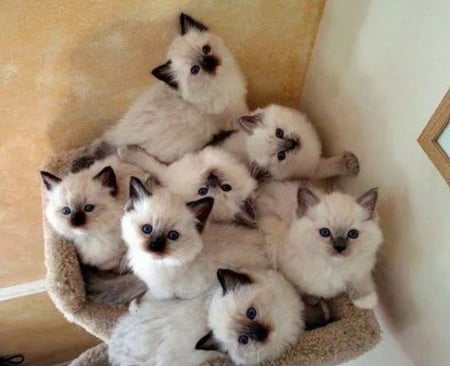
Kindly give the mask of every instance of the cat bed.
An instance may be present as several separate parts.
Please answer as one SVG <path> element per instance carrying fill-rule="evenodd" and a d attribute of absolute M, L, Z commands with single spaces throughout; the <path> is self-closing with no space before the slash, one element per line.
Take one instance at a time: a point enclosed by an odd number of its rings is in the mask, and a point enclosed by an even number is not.
<path fill-rule="evenodd" d="M 333 322 L 324 327 L 305 332 L 297 344 L 286 351 L 278 360 L 264 363 L 266 365 L 280 366 L 295 365 L 335 365 L 355 358 L 374 347 L 381 339 L 380 328 L 373 311 L 356 308 L 344 294 L 329 301 L 330 312 Z M 57 234 L 47 222 L 44 214 L 44 228 L 45 256 L 47 271 L 47 283 L 49 295 L 56 306 L 70 322 L 76 323 L 104 342 L 108 341 L 113 327 L 116 322 L 127 310 L 127 306 L 109 306 L 91 302 L 87 297 L 83 278 L 82 267 L 79 262 L 74 246 Z M 107 345 L 102 343 L 88 350 L 73 361 L 71 365 L 107 365 Z M 56 155 L 48 160 L 43 169 L 60 176 L 68 174 L 68 163 L 79 150 L 73 150 Z M 216 360 L 203 365 L 208 366 L 228 366 L 232 365 L 228 360 Z"/>

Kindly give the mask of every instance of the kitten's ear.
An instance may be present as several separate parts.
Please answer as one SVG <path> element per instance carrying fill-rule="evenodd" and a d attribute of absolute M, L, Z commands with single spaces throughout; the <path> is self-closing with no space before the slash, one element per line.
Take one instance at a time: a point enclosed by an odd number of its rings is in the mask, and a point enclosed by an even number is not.
<path fill-rule="evenodd" d="M 189 30 L 196 30 L 202 32 L 207 31 L 208 29 L 205 25 L 186 14 L 185 13 L 181 13 L 179 18 L 180 22 L 180 29 L 181 35 L 182 35 L 186 34 Z"/>
<path fill-rule="evenodd" d="M 93 177 L 93 180 L 99 181 L 99 183 L 103 186 L 111 189 L 111 194 L 112 196 L 116 196 L 118 191 L 118 186 L 115 173 L 112 167 L 110 166 L 106 166 L 108 167 L 103 168 L 98 174 Z"/>
<path fill-rule="evenodd" d="M 221 351 L 220 346 L 220 345 L 217 340 L 216 340 L 212 331 L 211 331 L 204 336 L 196 343 L 195 348 L 196 350 L 215 351 Z"/>
<path fill-rule="evenodd" d="M 213 197 L 206 197 L 196 201 L 192 201 L 187 203 L 187 207 L 191 210 L 196 217 L 198 221 L 197 226 L 197 230 L 201 233 L 205 226 L 210 213 L 213 207 L 214 201 Z"/>
<path fill-rule="evenodd" d="M 253 227 L 257 226 L 256 214 L 255 212 L 253 203 L 251 199 L 246 199 L 240 208 L 240 212 L 236 214 L 236 219 L 238 222 L 242 222 L 243 224 L 248 226 Z"/>
<path fill-rule="evenodd" d="M 266 181 L 270 179 L 272 177 L 271 176 L 270 172 L 266 169 L 260 166 L 255 162 L 257 161 L 253 161 L 251 164 L 250 171 L 250 175 L 256 180 L 261 183 Z"/>
<path fill-rule="evenodd" d="M 144 199 L 152 196 L 151 192 L 149 192 L 140 179 L 133 176 L 130 178 L 129 193 L 129 198 L 131 202 L 133 202 Z"/>
<path fill-rule="evenodd" d="M 152 75 L 156 77 L 158 79 L 166 83 L 171 87 L 175 89 L 179 88 L 178 87 L 178 84 L 174 76 L 173 71 L 171 66 L 171 62 L 170 60 L 165 63 L 155 68 L 151 71 Z"/>
<path fill-rule="evenodd" d="M 241 116 L 238 120 L 239 125 L 241 126 L 246 133 L 251 134 L 253 133 L 253 130 L 262 124 L 262 114 L 258 113 L 253 114 Z"/>
<path fill-rule="evenodd" d="M 40 174 L 43 182 L 48 192 L 49 191 L 50 191 L 57 185 L 61 182 L 61 179 L 50 173 L 45 171 L 40 171 Z"/>
<path fill-rule="evenodd" d="M 305 187 L 300 187 L 297 193 L 297 202 L 298 200 L 297 215 L 300 217 L 304 216 L 306 213 L 308 209 L 316 205 L 320 202 L 320 199 L 309 189 Z"/>
<path fill-rule="evenodd" d="M 378 188 L 372 188 L 358 198 L 356 200 L 357 203 L 364 208 L 367 213 L 367 220 L 373 219 L 375 214 L 375 210 L 378 197 Z"/>
<path fill-rule="evenodd" d="M 252 279 L 246 274 L 237 272 L 227 269 L 219 269 L 217 272 L 217 277 L 220 283 L 223 290 L 223 295 L 230 291 L 232 291 L 242 286 L 247 285 L 253 283 Z"/>

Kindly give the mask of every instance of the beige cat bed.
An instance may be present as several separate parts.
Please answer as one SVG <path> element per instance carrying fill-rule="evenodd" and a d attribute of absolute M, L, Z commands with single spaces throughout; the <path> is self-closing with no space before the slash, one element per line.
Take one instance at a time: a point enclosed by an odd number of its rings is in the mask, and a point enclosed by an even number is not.
<path fill-rule="evenodd" d="M 296 345 L 287 351 L 278 360 L 264 364 L 281 366 L 294 365 L 333 365 L 353 359 L 374 347 L 380 340 L 380 328 L 373 311 L 359 309 L 352 305 L 346 296 L 340 296 L 329 302 L 330 310 L 333 322 L 327 326 L 306 332 Z M 48 292 L 56 306 L 70 322 L 76 323 L 106 343 L 109 338 L 112 329 L 118 318 L 126 312 L 126 306 L 107 306 L 90 302 L 87 298 L 81 268 L 74 247 L 55 232 L 44 219 L 45 255 L 46 259 Z M 107 346 L 103 343 L 81 354 L 71 365 L 107 365 Z M 60 154 L 50 159 L 43 168 L 59 176 L 67 174 L 67 163 L 76 151 L 72 151 Z M 232 365 L 227 360 L 216 360 L 205 365 L 218 366 Z"/>

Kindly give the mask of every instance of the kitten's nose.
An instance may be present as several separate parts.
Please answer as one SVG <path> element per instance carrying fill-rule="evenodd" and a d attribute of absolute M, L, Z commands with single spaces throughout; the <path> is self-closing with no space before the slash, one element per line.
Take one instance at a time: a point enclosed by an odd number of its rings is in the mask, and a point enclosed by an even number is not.
<path fill-rule="evenodd" d="M 333 247 L 338 253 L 342 253 L 347 247 L 347 242 L 345 238 L 341 237 L 337 237 L 333 242 Z"/>
<path fill-rule="evenodd" d="M 165 248 L 166 240 L 165 236 L 159 235 L 158 236 L 152 237 L 151 241 L 149 245 L 149 249 L 152 251 L 157 252 L 162 252 Z"/>
<path fill-rule="evenodd" d="M 219 181 L 218 177 L 212 173 L 208 176 L 207 181 L 209 186 L 212 187 L 216 187 L 218 185 Z"/>
<path fill-rule="evenodd" d="M 262 342 L 266 340 L 269 334 L 269 333 L 268 329 L 265 326 L 259 325 L 256 326 L 251 328 L 251 330 L 250 335 L 249 333 L 250 338 L 254 339 L 260 342 Z"/>
<path fill-rule="evenodd" d="M 294 149 L 298 145 L 297 141 L 296 141 L 292 139 L 285 139 L 283 142 L 284 149 L 286 150 L 290 150 Z"/>
<path fill-rule="evenodd" d="M 203 56 L 200 61 L 200 64 L 203 69 L 208 72 L 214 72 L 219 64 L 219 60 L 214 56 L 207 55 L 209 56 Z"/>
<path fill-rule="evenodd" d="M 73 224 L 71 225 L 76 227 L 83 226 L 86 222 L 86 216 L 84 212 L 76 211 L 72 213 L 70 217 L 70 223 Z"/>

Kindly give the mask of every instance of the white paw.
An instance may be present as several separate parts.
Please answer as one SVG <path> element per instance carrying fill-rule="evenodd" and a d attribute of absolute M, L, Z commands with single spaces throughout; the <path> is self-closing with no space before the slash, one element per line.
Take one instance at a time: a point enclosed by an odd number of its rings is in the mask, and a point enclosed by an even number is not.
<path fill-rule="evenodd" d="M 353 301 L 354 305 L 360 308 L 367 309 L 374 309 L 378 302 L 378 297 L 375 291 L 365 296 L 361 297 L 357 299 L 353 299 Z"/>

